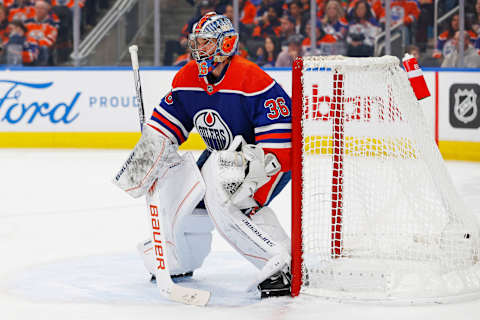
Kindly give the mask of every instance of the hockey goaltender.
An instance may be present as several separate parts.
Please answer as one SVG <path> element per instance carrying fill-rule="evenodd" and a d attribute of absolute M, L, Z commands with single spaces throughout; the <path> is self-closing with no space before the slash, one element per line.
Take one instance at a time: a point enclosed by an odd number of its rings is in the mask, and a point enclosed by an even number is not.
<path fill-rule="evenodd" d="M 252 283 L 252 289 L 258 288 L 261 297 L 290 295 L 290 241 L 269 204 L 283 189 L 290 179 L 291 127 L 291 100 L 284 90 L 257 65 L 237 55 L 238 37 L 229 18 L 210 11 L 195 24 L 189 37 L 189 45 L 194 59 L 175 74 L 171 90 L 161 101 L 143 127 L 141 138 L 115 178 L 115 184 L 135 198 L 146 195 L 149 209 L 152 231 L 150 238 L 137 246 L 146 266 L 165 296 L 190 304 L 203 293 L 190 292 L 190 300 L 171 296 L 182 295 L 171 282 L 172 277 L 191 276 L 195 269 L 199 268 L 210 251 L 213 227 L 237 251 L 260 270 Z M 190 153 L 178 154 L 177 149 L 187 138 L 193 127 L 201 135 L 207 147 L 196 162 Z M 203 301 L 195 304 L 207 304 L 208 293 Z"/>

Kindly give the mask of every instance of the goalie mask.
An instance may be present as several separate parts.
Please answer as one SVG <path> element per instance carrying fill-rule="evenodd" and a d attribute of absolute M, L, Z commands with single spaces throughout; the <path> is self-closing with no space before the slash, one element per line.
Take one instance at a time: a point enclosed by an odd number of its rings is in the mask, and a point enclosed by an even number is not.
<path fill-rule="evenodd" d="M 214 12 L 209 12 L 202 17 L 193 27 L 192 33 L 189 36 L 189 47 L 192 53 L 192 57 L 196 60 L 199 71 L 199 77 L 205 77 L 220 63 L 230 56 L 233 56 L 236 52 L 238 44 L 238 34 L 235 30 L 231 22 L 226 16 L 220 15 Z"/>

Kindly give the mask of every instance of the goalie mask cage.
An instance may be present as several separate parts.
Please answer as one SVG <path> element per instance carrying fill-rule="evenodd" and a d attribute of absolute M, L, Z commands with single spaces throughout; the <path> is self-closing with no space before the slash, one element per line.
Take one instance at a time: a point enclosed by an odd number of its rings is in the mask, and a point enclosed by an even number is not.
<path fill-rule="evenodd" d="M 454 187 L 405 73 L 399 66 L 399 59 L 389 56 L 377 58 L 349 58 L 337 56 L 297 58 L 293 65 L 292 118 L 293 165 L 292 174 L 292 296 L 304 293 L 344 301 L 411 303 L 446 302 L 477 297 L 480 289 L 479 228 L 475 217 L 466 210 Z"/>

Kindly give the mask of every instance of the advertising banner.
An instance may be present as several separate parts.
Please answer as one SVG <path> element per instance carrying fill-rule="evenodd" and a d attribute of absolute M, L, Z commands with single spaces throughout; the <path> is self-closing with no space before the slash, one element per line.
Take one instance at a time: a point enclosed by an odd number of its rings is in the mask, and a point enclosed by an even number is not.
<path fill-rule="evenodd" d="M 129 69 L 107 70 L 86 70 L 79 69 L 72 71 L 61 70 L 45 71 L 18 71 L 4 72 L 0 79 L 0 132 L 135 132 L 139 131 L 138 120 L 138 113 L 132 74 Z M 146 116 L 150 114 L 153 108 L 169 90 L 176 70 L 143 70 L 141 74 Z M 291 91 L 291 72 L 287 70 L 266 70 L 289 94 Z M 428 118 L 433 119 L 434 110 L 431 97 L 422 101 Z M 434 74 L 427 72 L 425 76 L 429 87 L 434 92 Z"/>
<path fill-rule="evenodd" d="M 480 104 L 480 74 L 477 72 L 439 72 L 439 86 L 438 90 L 439 98 L 439 136 L 440 140 L 455 141 L 465 141 L 480 142 L 480 114 L 479 110 Z"/>
<path fill-rule="evenodd" d="M 20 71 L 4 72 L 0 77 L 0 131 L 18 132 L 139 132 L 137 104 L 135 96 L 132 73 L 127 70 L 87 71 Z M 156 72 L 146 71 L 142 73 L 144 85 L 144 97 L 146 106 L 151 106 L 158 102 L 162 95 L 167 92 L 174 72 Z"/>
<path fill-rule="evenodd" d="M 138 140 L 139 134 L 138 108 L 136 100 L 132 71 L 126 66 L 119 68 L 30 68 L 0 71 L 0 147 L 94 147 L 129 148 Z M 442 151 L 447 147 L 445 142 L 456 142 L 459 147 L 459 142 L 480 142 L 480 71 L 446 71 L 430 69 L 423 74 L 432 97 L 421 100 L 420 105 L 431 133 L 440 144 Z M 170 89 L 173 78 L 178 69 L 172 68 L 148 68 L 141 70 L 141 75 L 146 117 L 150 116 L 153 108 Z M 287 69 L 266 69 L 267 73 L 281 85 L 287 93 L 291 92 L 291 71 Z M 198 148 L 203 146 L 198 134 L 193 132 L 187 147 Z"/>

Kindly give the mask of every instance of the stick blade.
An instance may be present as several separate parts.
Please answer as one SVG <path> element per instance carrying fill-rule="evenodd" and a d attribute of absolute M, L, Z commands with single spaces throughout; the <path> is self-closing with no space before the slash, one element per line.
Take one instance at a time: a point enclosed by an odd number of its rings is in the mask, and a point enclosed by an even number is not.
<path fill-rule="evenodd" d="M 169 298 L 174 301 L 190 305 L 202 306 L 206 306 L 208 304 L 210 297 L 210 292 L 203 290 L 191 288 L 184 287 L 177 285 L 173 284 L 170 289 L 170 293 Z"/>

